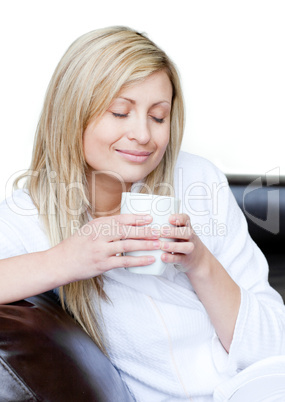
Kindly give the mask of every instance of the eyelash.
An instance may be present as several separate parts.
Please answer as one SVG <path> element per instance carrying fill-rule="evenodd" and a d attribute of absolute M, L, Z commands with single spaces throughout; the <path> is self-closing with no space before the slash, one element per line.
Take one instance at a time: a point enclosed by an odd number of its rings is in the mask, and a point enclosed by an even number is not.
<path fill-rule="evenodd" d="M 113 116 L 117 118 L 125 118 L 129 115 L 127 114 L 121 114 L 113 112 L 112 111 Z M 164 119 L 162 118 L 160 119 L 153 116 L 151 116 L 154 121 L 160 124 L 164 123 Z"/>
<path fill-rule="evenodd" d="M 128 114 L 121 114 L 113 112 L 112 111 L 113 116 L 119 118 L 124 118 L 128 116 Z"/>

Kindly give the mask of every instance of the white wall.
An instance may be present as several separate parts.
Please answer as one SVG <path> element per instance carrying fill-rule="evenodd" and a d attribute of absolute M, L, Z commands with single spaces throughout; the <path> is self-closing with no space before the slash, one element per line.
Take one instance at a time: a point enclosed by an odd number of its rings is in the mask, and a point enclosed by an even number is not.
<path fill-rule="evenodd" d="M 57 62 L 71 42 L 83 33 L 101 27 L 113 25 L 127 25 L 146 33 L 169 54 L 176 63 L 180 71 L 185 94 L 187 122 L 183 149 L 207 157 L 219 166 L 225 173 L 254 173 L 263 174 L 277 167 L 285 175 L 284 141 L 285 127 L 285 0 L 207 0 L 143 0 L 139 1 L 127 0 L 92 1 L 88 0 L 10 0 L 1 2 L 0 9 L 1 72 L 0 77 L 0 109 L 1 113 L 0 156 L 0 198 L 4 199 L 6 182 L 10 188 L 10 177 L 20 170 L 28 168 L 30 159 L 34 134 L 46 87 Z"/>

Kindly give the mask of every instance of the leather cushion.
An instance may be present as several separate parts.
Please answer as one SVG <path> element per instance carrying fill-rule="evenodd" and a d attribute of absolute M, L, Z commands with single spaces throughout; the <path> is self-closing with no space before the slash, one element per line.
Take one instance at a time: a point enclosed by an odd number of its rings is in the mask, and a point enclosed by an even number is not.
<path fill-rule="evenodd" d="M 11 401 L 15 402 L 32 401 L 73 402 L 89 401 L 112 402 L 117 400 L 129 402 L 133 400 L 116 370 L 107 358 L 88 336 L 58 304 L 53 293 L 49 292 L 13 304 L 0 306 L 0 401 Z"/>

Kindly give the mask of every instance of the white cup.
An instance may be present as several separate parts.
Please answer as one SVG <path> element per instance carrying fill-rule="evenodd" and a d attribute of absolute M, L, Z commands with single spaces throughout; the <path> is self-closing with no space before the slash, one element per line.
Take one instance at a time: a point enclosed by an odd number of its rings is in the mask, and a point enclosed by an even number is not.
<path fill-rule="evenodd" d="M 145 194 L 129 192 L 123 192 L 121 202 L 121 214 L 150 214 L 153 218 L 152 223 L 145 225 L 160 230 L 163 228 L 168 228 L 172 226 L 169 222 L 170 214 L 179 213 L 180 204 L 180 200 L 177 198 L 166 196 L 162 196 L 150 194 Z M 160 250 L 156 250 L 134 251 L 125 253 L 125 255 L 136 256 L 151 255 L 155 257 L 155 262 L 149 265 L 126 268 L 129 272 L 140 274 L 160 275 L 164 272 L 166 265 L 161 259 L 161 255 L 165 252 L 159 249 Z M 161 241 L 174 241 L 174 239 L 167 238 L 160 238 Z"/>

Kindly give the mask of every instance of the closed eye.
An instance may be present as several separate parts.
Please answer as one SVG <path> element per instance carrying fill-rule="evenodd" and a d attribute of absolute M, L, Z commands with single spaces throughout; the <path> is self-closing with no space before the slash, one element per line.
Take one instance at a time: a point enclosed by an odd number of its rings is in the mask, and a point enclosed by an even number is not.
<path fill-rule="evenodd" d="M 112 115 L 117 118 L 124 118 L 128 117 L 128 113 L 124 114 L 112 112 Z M 164 118 L 157 118 L 153 116 L 150 117 L 156 122 L 162 124 L 160 123 L 164 123 Z"/>
<path fill-rule="evenodd" d="M 165 120 L 162 118 L 157 118 L 153 116 L 152 115 L 153 120 L 158 123 L 164 123 Z"/>
<path fill-rule="evenodd" d="M 123 114 L 112 112 L 113 116 L 116 117 L 120 118 L 124 118 L 128 116 L 128 114 Z"/>

